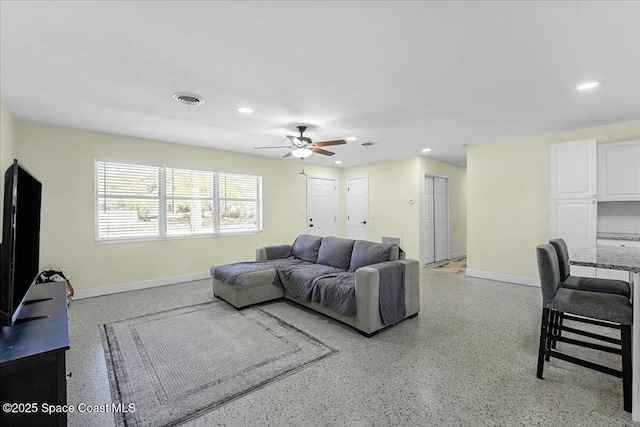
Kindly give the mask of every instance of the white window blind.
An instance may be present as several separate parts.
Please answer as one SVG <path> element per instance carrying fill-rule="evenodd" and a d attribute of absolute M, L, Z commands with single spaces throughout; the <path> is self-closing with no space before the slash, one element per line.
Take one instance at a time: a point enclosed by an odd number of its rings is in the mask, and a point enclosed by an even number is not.
<path fill-rule="evenodd" d="M 112 240 L 160 237 L 159 215 L 160 197 L 160 169 L 156 167 L 118 163 L 96 162 L 96 210 L 97 240 Z"/>
<path fill-rule="evenodd" d="M 198 234 L 213 234 L 215 230 L 214 225 L 215 221 L 214 208 L 214 172 L 170 168 L 166 168 L 166 235 L 171 236 Z"/>
<path fill-rule="evenodd" d="M 262 178 L 257 176 L 220 173 L 218 176 L 220 224 L 220 233 L 228 233 L 252 231 L 262 231 L 261 217 L 262 197 L 261 198 Z"/>
<path fill-rule="evenodd" d="M 96 161 L 96 241 L 148 240 L 194 236 L 242 233 L 257 233 L 262 231 L 262 176 L 221 173 L 208 171 Z"/>

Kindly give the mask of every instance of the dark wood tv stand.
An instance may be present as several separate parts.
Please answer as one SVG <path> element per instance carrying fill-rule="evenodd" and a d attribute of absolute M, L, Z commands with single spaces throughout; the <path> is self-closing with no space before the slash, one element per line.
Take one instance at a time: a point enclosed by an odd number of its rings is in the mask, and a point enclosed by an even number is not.
<path fill-rule="evenodd" d="M 67 426 L 67 415 L 64 411 L 48 415 L 42 411 L 49 405 L 67 405 L 65 353 L 69 346 L 66 288 L 66 282 L 55 282 L 33 285 L 25 301 L 35 301 L 24 305 L 16 323 L 10 327 L 3 326 L 0 333 L 0 403 L 4 406 L 0 410 L 0 426 Z M 5 408 L 6 404 L 17 404 L 8 413 Z"/>

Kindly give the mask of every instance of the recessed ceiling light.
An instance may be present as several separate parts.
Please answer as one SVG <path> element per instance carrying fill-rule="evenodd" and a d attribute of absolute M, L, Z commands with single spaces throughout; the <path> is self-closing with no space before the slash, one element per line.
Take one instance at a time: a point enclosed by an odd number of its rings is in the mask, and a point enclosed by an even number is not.
<path fill-rule="evenodd" d="M 431 152 L 431 148 L 425 148 L 421 150 L 423 151 L 421 152 Z"/>
<path fill-rule="evenodd" d="M 241 113 L 248 114 L 253 113 L 254 111 L 252 108 L 248 107 L 240 107 L 236 110 Z"/>
<path fill-rule="evenodd" d="M 355 141 L 358 139 L 354 136 L 350 136 L 346 138 L 348 141 Z"/>
<path fill-rule="evenodd" d="M 333 163 L 338 164 L 342 164 L 342 161 L 341 160 L 337 160 Z"/>
<path fill-rule="evenodd" d="M 588 82 L 577 86 L 577 90 L 585 90 L 594 88 L 598 86 L 599 84 L 599 82 L 595 81 L 593 82 Z"/>
<path fill-rule="evenodd" d="M 179 92 L 173 94 L 173 98 L 179 102 L 190 106 L 195 105 L 201 105 L 204 103 L 204 99 L 197 95 L 189 93 Z"/>

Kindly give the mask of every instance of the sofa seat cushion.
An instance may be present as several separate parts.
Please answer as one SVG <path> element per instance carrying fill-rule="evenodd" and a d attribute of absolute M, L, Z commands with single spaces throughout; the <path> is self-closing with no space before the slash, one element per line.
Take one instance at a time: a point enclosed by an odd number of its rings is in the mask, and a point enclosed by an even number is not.
<path fill-rule="evenodd" d="M 297 237 L 291 249 L 291 255 L 302 260 L 314 263 L 317 262 L 318 254 L 319 249 L 323 238 L 319 236 L 315 236 L 306 234 L 302 234 Z"/>
<path fill-rule="evenodd" d="M 253 262 L 244 262 L 229 264 L 211 268 L 211 276 L 236 288 L 244 288 L 272 283 L 278 283 L 278 278 L 276 274 L 276 267 L 283 266 L 297 265 L 305 262 L 292 256 L 290 257 L 273 260 Z"/>
<path fill-rule="evenodd" d="M 317 262 L 318 263 L 338 268 L 345 270 L 349 269 L 353 247 L 356 240 L 346 239 L 330 236 L 328 236 L 323 238 L 319 248 Z"/>
<path fill-rule="evenodd" d="M 397 260 L 399 255 L 399 249 L 397 245 L 393 244 L 388 244 L 378 243 L 361 240 L 357 240 L 354 245 L 350 263 L 349 271 L 353 272 L 362 267 L 383 262 Z"/>
<path fill-rule="evenodd" d="M 351 317 L 357 315 L 355 289 L 355 272 L 341 272 L 326 275 L 316 278 L 312 287 L 311 298 L 311 302 L 319 304 L 344 316 Z"/>
<path fill-rule="evenodd" d="M 281 284 L 290 298 L 298 302 L 309 303 L 311 299 L 311 295 L 313 280 L 321 276 L 332 273 L 344 272 L 344 270 L 329 266 L 307 262 L 303 262 L 299 264 L 278 267 L 277 271 Z"/>

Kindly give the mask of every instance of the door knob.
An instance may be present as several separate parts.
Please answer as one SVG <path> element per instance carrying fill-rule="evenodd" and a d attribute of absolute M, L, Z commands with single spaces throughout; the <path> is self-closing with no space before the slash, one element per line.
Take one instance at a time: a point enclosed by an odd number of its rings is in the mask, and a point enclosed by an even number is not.
<path fill-rule="evenodd" d="M 365 224 L 368 222 L 366 221 L 362 221 L 361 224 Z"/>
<path fill-rule="evenodd" d="M 314 225 L 313 224 L 309 224 L 309 227 L 313 227 Z"/>

